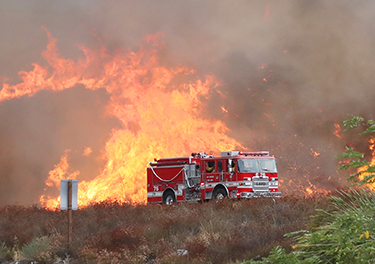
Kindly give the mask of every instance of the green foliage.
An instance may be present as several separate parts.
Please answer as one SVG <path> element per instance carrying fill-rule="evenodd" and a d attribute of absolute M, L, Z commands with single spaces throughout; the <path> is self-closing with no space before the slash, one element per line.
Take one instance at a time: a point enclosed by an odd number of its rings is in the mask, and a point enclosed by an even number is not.
<path fill-rule="evenodd" d="M 49 252 L 49 248 L 51 243 L 49 238 L 45 236 L 38 238 L 34 239 L 29 243 L 23 246 L 21 250 L 20 249 L 20 254 L 22 258 L 31 260 L 35 260 L 42 263 L 49 263 L 53 261 L 53 256 L 52 256 L 54 252 Z"/>
<path fill-rule="evenodd" d="M 345 153 L 344 151 L 341 156 L 337 157 L 340 160 L 342 160 L 342 163 L 338 170 L 346 170 L 354 168 L 355 169 L 361 168 L 361 170 L 355 173 L 351 174 L 348 178 L 349 181 L 352 181 L 359 185 L 369 184 L 375 182 L 375 165 L 373 165 L 366 159 L 365 154 L 354 150 L 352 147 L 346 147 Z M 373 134 L 375 133 L 375 125 L 373 120 L 368 120 L 366 123 L 362 117 L 357 117 L 353 116 L 351 119 L 340 122 L 342 126 L 345 127 L 345 131 L 360 127 L 361 127 L 363 132 L 357 134 L 361 136 Z M 374 140 L 374 137 L 369 138 Z"/>
<path fill-rule="evenodd" d="M 13 254 L 12 250 L 8 249 L 5 244 L 5 242 L 1 242 L 3 243 L 0 243 L 0 262 L 3 261 L 8 261 L 13 259 Z"/>
<path fill-rule="evenodd" d="M 4 242 L 3 241 L 0 245 L 0 261 L 5 259 L 4 257 L 7 249 Z"/>
<path fill-rule="evenodd" d="M 17 236 L 14 236 L 13 241 L 13 246 L 11 247 L 7 247 L 5 242 L 2 242 L 0 245 L 0 264 L 1 262 L 2 261 L 10 261 L 14 260 L 16 261 L 20 260 L 19 251 L 19 241 Z"/>
<path fill-rule="evenodd" d="M 374 192 L 367 190 L 361 190 L 348 193 L 342 192 L 340 196 L 331 196 L 332 201 L 335 206 L 333 210 L 322 210 L 315 216 L 315 220 L 319 222 L 317 227 L 301 232 L 292 233 L 286 236 L 292 236 L 297 234 L 296 243 L 293 247 L 293 252 L 288 255 L 283 248 L 277 247 L 270 252 L 270 256 L 260 261 L 251 261 L 245 262 L 246 264 L 265 263 L 297 263 L 364 263 L 370 263 L 374 260 L 375 246 L 375 223 L 373 220 L 375 209 L 375 196 Z"/>
<path fill-rule="evenodd" d="M 60 248 L 61 244 L 61 235 L 57 233 L 53 233 L 52 235 L 39 237 L 34 239 L 30 242 L 24 245 L 19 252 L 22 259 L 34 260 L 40 263 L 53 263 L 56 259 L 56 251 Z"/>
<path fill-rule="evenodd" d="M 347 163 L 343 163 L 339 168 L 339 170 L 346 170 L 350 168 L 356 168 L 370 164 L 364 158 L 364 153 L 359 153 L 361 152 L 356 151 L 355 152 L 353 148 L 346 147 L 346 151 L 342 153 L 342 155 L 337 158 L 341 160 L 344 159 L 349 159 L 349 162 Z"/>
<path fill-rule="evenodd" d="M 298 238 L 296 250 L 300 258 L 309 258 L 313 256 L 320 258 L 318 263 L 369 263 L 373 258 L 375 247 L 375 222 L 372 221 L 375 210 L 375 194 L 371 191 L 362 190 L 349 193 L 342 193 L 337 197 L 333 196 L 332 199 L 336 209 L 333 211 L 321 211 L 324 217 L 321 225 L 309 232 Z"/>
<path fill-rule="evenodd" d="M 341 125 L 345 127 L 345 131 L 358 127 L 362 125 L 364 120 L 362 117 L 357 117 L 353 116 L 351 119 L 347 120 L 341 122 Z"/>
<path fill-rule="evenodd" d="M 286 252 L 282 247 L 278 246 L 271 250 L 269 257 L 263 259 L 259 261 L 251 260 L 246 261 L 242 264 L 312 264 L 317 263 L 318 259 L 317 258 L 313 256 L 314 257 L 304 259 L 300 259 L 299 254 L 294 253 L 288 254 Z"/>

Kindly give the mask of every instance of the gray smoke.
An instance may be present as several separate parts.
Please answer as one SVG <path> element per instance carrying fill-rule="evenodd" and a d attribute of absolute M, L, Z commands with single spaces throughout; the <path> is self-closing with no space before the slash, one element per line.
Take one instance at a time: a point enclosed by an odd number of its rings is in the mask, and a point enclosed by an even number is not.
<path fill-rule="evenodd" d="M 40 28 L 45 26 L 58 41 L 57 45 L 63 58 L 84 58 L 78 47 L 79 43 L 93 49 L 103 43 L 111 54 L 123 46 L 137 50 L 145 35 L 164 32 L 165 47 L 159 52 L 162 64 L 171 67 L 182 65 L 194 68 L 203 79 L 206 74 L 213 74 L 223 83 L 218 89 L 225 97 L 213 90 L 208 99 L 202 99 L 200 113 L 203 118 L 223 120 L 231 130 L 230 134 L 251 150 L 269 150 L 279 158 L 280 178 L 284 179 L 283 193 L 294 193 L 289 180 L 308 186 L 309 182 L 319 187 L 333 189 L 342 186 L 344 176 L 336 174 L 337 162 L 334 157 L 339 155 L 344 145 L 357 139 L 349 137 L 343 140 L 333 135 L 334 124 L 353 114 L 373 118 L 372 111 L 374 94 L 373 83 L 375 39 L 374 1 L 333 0 L 239 1 L 103 1 L 66 1 L 0 1 L 0 78 L 11 84 L 19 83 L 18 71 L 30 71 L 33 63 L 46 64 L 41 55 L 48 42 L 46 32 Z M 71 149 L 72 164 L 78 164 L 82 179 L 94 177 L 103 165 L 100 152 L 114 127 L 120 123 L 103 115 L 108 96 L 105 91 L 90 91 L 78 87 L 58 93 L 41 92 L 32 97 L 25 97 L 0 103 L 0 205 L 17 203 L 26 204 L 37 202 L 49 172 L 58 161 L 66 149 Z M 85 158 L 80 155 L 86 145 L 93 148 L 93 155 Z M 229 113 L 224 113 L 221 107 L 225 107 Z M 320 153 L 315 158 L 313 151 Z"/>

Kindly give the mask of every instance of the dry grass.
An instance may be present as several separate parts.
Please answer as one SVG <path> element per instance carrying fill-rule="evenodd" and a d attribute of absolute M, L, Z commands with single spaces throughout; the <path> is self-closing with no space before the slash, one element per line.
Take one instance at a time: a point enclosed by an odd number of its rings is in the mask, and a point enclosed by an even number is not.
<path fill-rule="evenodd" d="M 62 246 L 55 254 L 61 258 L 68 254 L 78 259 L 79 263 L 231 263 L 267 255 L 271 248 L 277 245 L 281 245 L 288 249 L 290 241 L 282 235 L 286 233 L 306 228 L 311 215 L 315 214 L 315 209 L 329 207 L 329 200 L 325 197 L 305 199 L 293 197 L 284 197 L 275 201 L 267 198 L 237 201 L 233 200 L 225 200 L 219 203 L 213 202 L 198 204 L 175 204 L 171 206 L 150 205 L 142 206 L 120 205 L 116 203 L 104 203 L 92 205 L 86 208 L 73 212 L 73 235 L 72 249 L 69 253 L 64 247 L 65 241 L 59 241 Z M 4 242 L 7 249 L 17 251 L 35 239 L 41 237 L 57 237 L 56 233 L 65 238 L 67 231 L 67 212 L 57 212 L 48 211 L 36 206 L 27 207 L 15 206 L 9 206 L 0 209 L 0 243 Z"/>

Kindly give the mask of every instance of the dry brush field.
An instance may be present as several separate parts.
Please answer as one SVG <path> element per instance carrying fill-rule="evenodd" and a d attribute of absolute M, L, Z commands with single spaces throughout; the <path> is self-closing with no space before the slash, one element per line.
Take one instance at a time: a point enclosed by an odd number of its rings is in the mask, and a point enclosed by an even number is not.
<path fill-rule="evenodd" d="M 244 260 L 266 256 L 274 246 L 279 245 L 290 250 L 291 239 L 284 237 L 285 233 L 307 228 L 310 218 L 317 208 L 326 209 L 331 205 L 326 197 L 300 198 L 290 196 L 274 200 L 267 198 L 237 201 L 231 200 L 198 204 L 175 204 L 171 206 L 151 205 L 143 206 L 120 205 L 116 203 L 105 203 L 95 204 L 73 212 L 73 233 L 71 249 L 66 250 L 68 217 L 66 211 L 49 211 L 37 206 L 8 206 L 0 209 L 0 261 L 12 261 L 22 259 L 32 259 L 42 263 L 53 263 L 68 258 L 76 263 L 240 263 Z"/>

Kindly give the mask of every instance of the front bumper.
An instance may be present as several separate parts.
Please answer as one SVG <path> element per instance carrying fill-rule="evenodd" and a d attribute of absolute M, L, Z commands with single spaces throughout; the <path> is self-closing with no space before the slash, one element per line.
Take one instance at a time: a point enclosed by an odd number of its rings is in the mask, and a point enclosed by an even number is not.
<path fill-rule="evenodd" d="M 281 196 L 281 192 L 272 192 L 269 191 L 265 192 L 243 192 L 240 194 L 240 198 L 250 198 L 265 197 L 280 198 Z"/>

